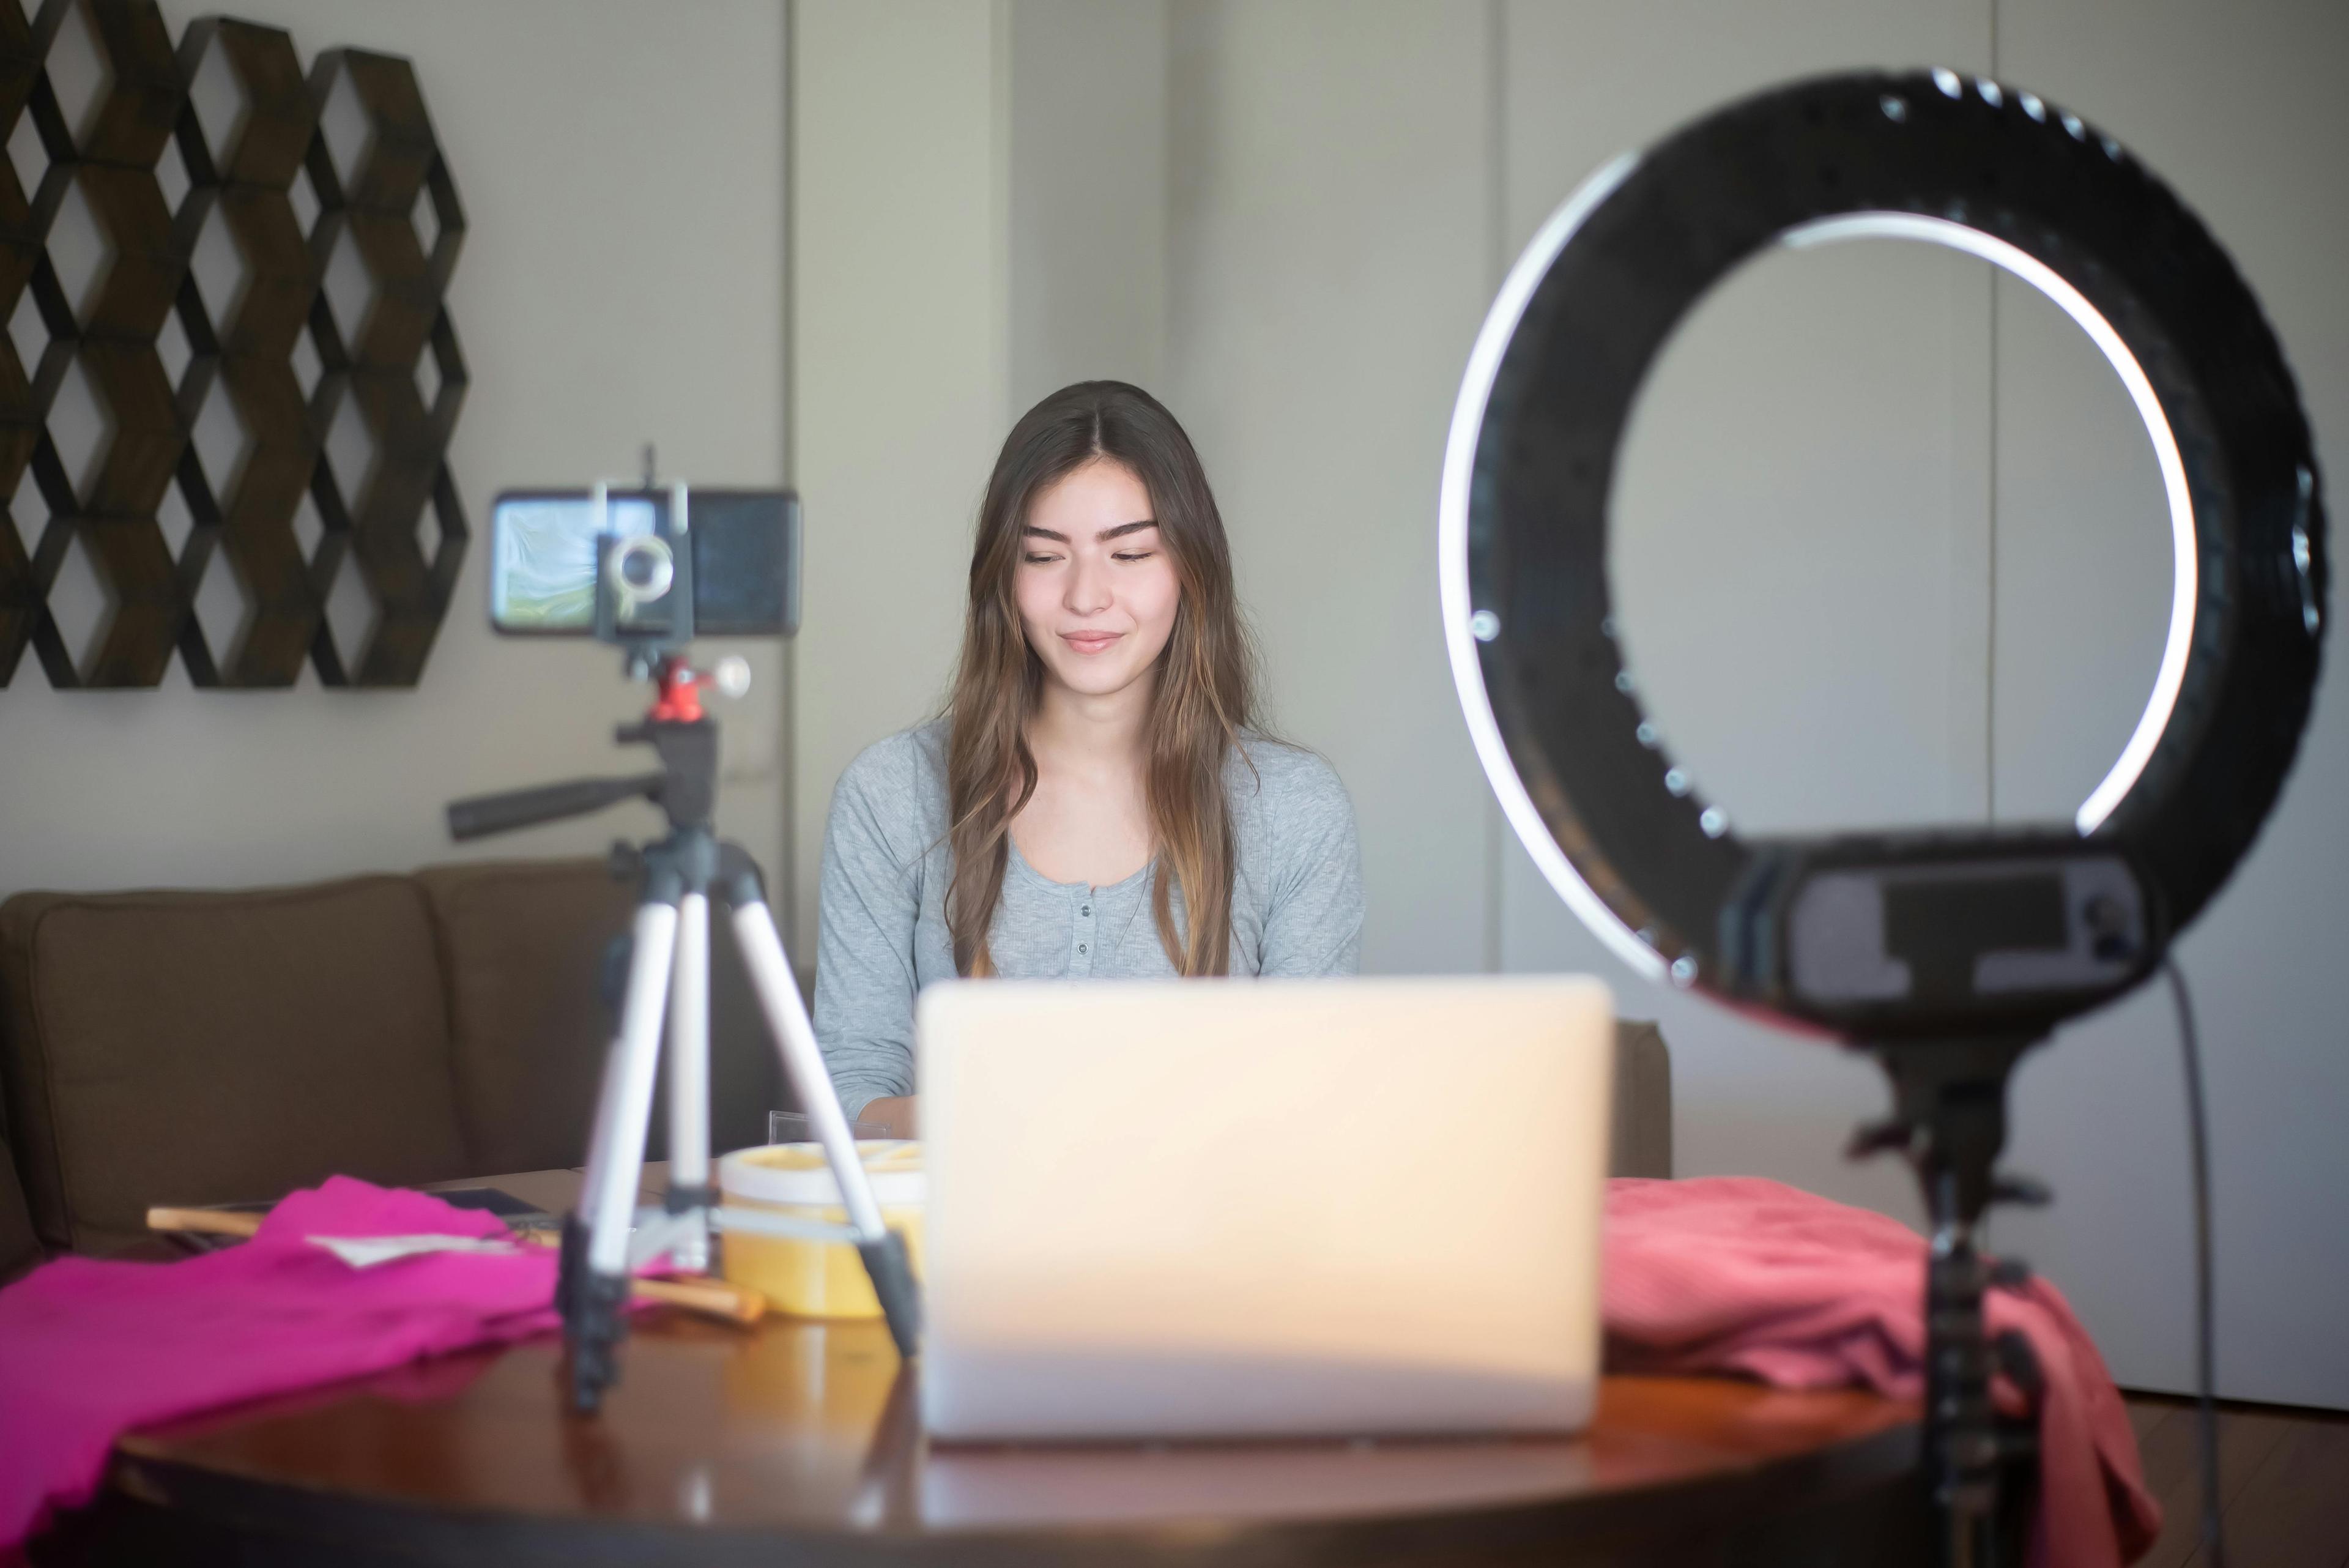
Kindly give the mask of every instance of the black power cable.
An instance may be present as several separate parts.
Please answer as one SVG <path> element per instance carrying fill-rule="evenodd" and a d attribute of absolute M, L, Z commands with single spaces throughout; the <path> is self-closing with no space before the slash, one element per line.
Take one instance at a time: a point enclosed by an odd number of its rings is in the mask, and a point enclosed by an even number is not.
<path fill-rule="evenodd" d="M 2217 1416 L 2214 1400 L 2213 1275 L 2206 1112 L 2199 1042 L 2191 1000 L 2183 975 L 2173 956 L 2165 956 L 2162 966 L 2171 990 L 2178 1020 L 2188 1106 L 2195 1233 L 2195 1264 L 2197 1296 L 2197 1372 L 2203 1510 L 2201 1530 L 2204 1555 L 2210 1568 L 2226 1568 L 2221 1513 Z"/>

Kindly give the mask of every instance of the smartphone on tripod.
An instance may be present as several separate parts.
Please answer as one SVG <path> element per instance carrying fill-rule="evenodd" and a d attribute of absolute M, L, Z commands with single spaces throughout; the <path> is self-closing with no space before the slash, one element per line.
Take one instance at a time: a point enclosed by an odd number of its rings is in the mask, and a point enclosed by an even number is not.
<path fill-rule="evenodd" d="M 789 490 L 692 489 L 681 507 L 678 489 L 647 487 L 634 489 L 518 489 L 502 493 L 492 504 L 489 617 L 496 631 L 516 636 L 790 637 L 797 631 L 800 608 L 801 511 L 797 495 Z M 613 616 L 608 626 L 597 621 L 599 596 Z"/>

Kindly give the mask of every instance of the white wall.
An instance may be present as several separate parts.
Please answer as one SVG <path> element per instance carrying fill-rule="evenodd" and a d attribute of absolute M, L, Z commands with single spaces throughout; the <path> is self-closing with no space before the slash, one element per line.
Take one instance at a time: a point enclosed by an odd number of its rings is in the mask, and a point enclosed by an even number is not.
<path fill-rule="evenodd" d="M 2245 1397 L 2349 1406 L 2349 1353 L 2339 1329 L 2349 1293 L 2349 1241 L 2339 1206 L 2349 1187 L 2349 1141 L 2340 1130 L 2349 1084 L 2340 958 L 2349 899 L 2349 840 L 2339 817 L 2349 791 L 2349 722 L 2337 569 L 2325 672 L 2295 771 L 2249 858 L 2178 948 L 2199 1008 L 2212 1127 L 2222 1389 Z M 2292 0 L 2251 0 L 2217 9 L 2177 0 L 2067 0 L 2061 6 L 2006 6 L 1999 34 L 2002 67 L 2012 78 L 2090 112 L 2161 175 L 2214 231 L 2258 296 L 2296 377 L 2333 491 L 2333 548 L 2339 562 L 2349 452 L 2349 305 L 2340 258 L 2349 253 L 2349 188 L 2339 156 L 2349 144 L 2349 103 L 2336 88 L 2337 64 L 2349 57 L 2349 7 Z M 2143 993 L 2065 1032 L 2019 1081 L 2018 1162 L 2052 1179 L 2061 1197 L 2055 1209 L 2002 1224 L 2001 1238 L 2053 1265 L 2117 1366 L 2169 1387 L 2186 1380 L 2187 1179 L 2176 1033 L 2164 998 Z M 2031 469 L 2052 433 L 2110 453 L 2119 437 L 2069 418 L 2065 383 L 2033 356 L 2046 346 L 2001 311 L 2002 579 L 2002 614 L 2023 596 L 2023 572 L 2066 566 L 2059 522 L 2108 546 L 2100 559 L 2114 559 L 2146 513 L 2116 513 L 2109 485 L 2044 483 Z M 2045 621 L 2070 635 L 2013 648 L 2017 667 L 2001 671 L 2000 800 L 2023 802 L 2075 762 L 2045 726 L 2042 670 L 2107 659 L 2116 603 L 2142 602 L 2145 587 L 2075 569 Z"/>
<path fill-rule="evenodd" d="M 396 7 L 351 0 L 251 0 L 236 15 L 289 28 L 305 59 L 341 44 L 410 57 L 471 222 L 449 300 L 472 379 L 450 459 L 475 536 L 450 614 L 417 691 L 327 691 L 310 674 L 291 692 L 196 692 L 177 666 L 156 692 L 55 692 L 29 656 L 0 699 L 0 889 L 244 885 L 407 867 L 465 854 L 447 842 L 440 808 L 452 795 L 594 772 L 637 771 L 644 763 L 610 744 L 610 724 L 644 705 L 607 654 L 589 645 L 496 640 L 483 620 L 489 500 L 502 486 L 574 483 L 635 471 L 641 441 L 657 440 L 664 468 L 697 480 L 771 484 L 782 480 L 782 20 L 771 0 L 700 0 L 655 28 L 631 0 L 418 0 Z M 773 648 L 748 648 L 761 683 L 730 708 L 726 826 L 771 866 L 781 846 L 781 688 Z M 657 821 L 646 810 L 483 842 L 469 853 L 504 856 L 588 852 Z M 165 1 L 174 34 L 206 6 Z"/>
<path fill-rule="evenodd" d="M 804 628 L 793 651 L 796 701 L 794 816 L 800 864 L 797 926 L 803 965 L 812 961 L 820 846 L 833 782 L 859 749 L 937 710 L 958 648 L 971 531 L 986 479 L 1009 423 L 1008 10 L 971 0 L 796 0 L 793 9 L 793 383 L 796 475 L 806 512 Z"/>
<path fill-rule="evenodd" d="M 1043 395 L 1077 379 L 1113 378 L 1162 386 L 1166 248 L 1166 13 L 1155 0 L 900 0 L 883 7 L 845 0 L 794 0 L 794 463 L 808 517 L 805 628 L 793 651 L 798 704 L 794 788 L 802 963 L 812 961 L 822 834 L 833 783 L 862 747 L 939 711 L 958 649 L 972 532 L 987 478 L 1012 419 Z"/>
<path fill-rule="evenodd" d="M 1278 731 L 1328 755 L 1348 785 L 1356 807 L 1367 896 L 1362 961 L 1368 971 L 1434 971 L 1479 969 L 1490 953 L 1487 798 L 1452 705 L 1430 575 L 1436 477 L 1459 367 L 1493 281 L 1484 162 L 1488 137 L 1485 10 L 1475 4 L 1358 3 L 1313 5 L 1187 4 L 1174 7 L 1167 394 L 1199 447 L 1230 534 L 1239 591 L 1262 636 L 1270 716 Z"/>
<path fill-rule="evenodd" d="M 1058 388 L 1081 379 L 1113 379 L 1164 391 L 1168 254 L 1168 12 L 1162 0 L 1020 0 L 1011 7 L 1006 41 L 1009 136 L 1007 167 L 1010 315 L 1009 342 L 1009 410 L 1014 417 Z"/>
<path fill-rule="evenodd" d="M 2322 280 L 2343 239 L 2321 148 L 2349 144 L 2321 62 L 2338 58 L 2339 13 L 2279 4 L 2213 16 L 2182 5 L 2151 18 L 2079 0 L 1997 20 L 1990 4 L 1491 3 L 1444 5 L 1190 4 L 1174 9 L 1169 376 L 1231 514 L 1245 593 L 1265 620 L 1281 722 L 1335 759 L 1359 799 L 1369 872 L 1372 968 L 1588 968 L 1618 982 L 1626 1012 L 1659 1014 L 1675 1050 L 1681 1165 L 1688 1173 L 1758 1171 L 1909 1217 L 1917 1210 L 1904 1170 L 1840 1161 L 1842 1135 L 1885 1098 L 1872 1066 L 1633 981 L 1569 919 L 1514 842 L 1487 863 L 1477 846 L 1486 808 L 1443 675 L 1433 618 L 1430 522 L 1444 414 L 1475 323 L 1506 258 L 1592 167 L 1727 98 L 1807 71 L 1887 63 L 1998 69 L 2109 125 L 2204 209 L 2270 304 L 2322 431 L 2348 414 L 2340 292 Z M 1758 828 L 2067 814 L 2116 748 L 2149 687 L 2168 581 L 2144 436 L 2094 355 L 2045 306 L 1964 259 L 1879 245 L 1766 259 L 1732 281 L 1670 347 L 1630 439 L 1615 571 L 1630 655 L 1672 742 L 1741 822 Z M 2349 1262 L 2320 1209 L 2349 1182 L 2349 1155 L 2327 1129 L 2344 1075 L 2320 944 L 2339 924 L 2344 849 L 2322 814 L 2344 745 L 2329 699 L 2284 808 L 2235 887 L 2186 944 L 2211 1045 L 2226 1290 L 2221 1380 L 2238 1397 L 2349 1403 L 2349 1361 L 2330 1328 Z M 2154 997 L 2077 1026 L 2023 1074 L 2013 1164 L 2055 1180 L 2059 1207 L 1998 1228 L 2070 1290 L 2127 1382 L 2179 1388 L 2190 1376 L 2185 1210 L 2174 1035 Z"/>
<path fill-rule="evenodd" d="M 1996 70 L 2106 124 L 2172 179 L 2238 256 L 2281 331 L 2320 433 L 2349 421 L 2349 324 L 2333 263 L 2349 237 L 2329 150 L 2349 144 L 2348 109 L 2323 75 L 2344 54 L 2349 13 L 2309 0 L 2237 5 L 1829 0 L 1191 0 L 1099 10 L 1048 0 L 936 10 L 801 4 L 895 55 L 884 72 L 844 36 L 831 177 L 864 185 L 802 234 L 802 305 L 847 312 L 826 375 L 856 375 L 852 336 L 894 368 L 923 367 L 914 435 L 864 431 L 883 399 L 864 385 L 827 414 L 845 429 L 835 505 L 886 515 L 889 568 L 838 589 L 893 635 L 835 645 L 838 713 L 808 732 L 798 819 L 808 866 L 831 777 L 856 744 L 908 721 L 940 689 L 971 506 L 1003 424 L 1030 398 L 1079 373 L 1148 374 L 1197 439 L 1230 524 L 1243 596 L 1264 634 L 1277 723 L 1331 756 L 1357 799 L 1370 901 L 1364 961 L 1373 971 L 1588 969 L 1616 982 L 1626 1012 L 1658 1014 L 1674 1048 L 1682 1171 L 1764 1173 L 1909 1217 L 1917 1211 L 1905 1170 L 1839 1160 L 1844 1133 L 1885 1103 L 1873 1066 L 1637 982 L 1572 922 L 1496 819 L 1456 713 L 1434 621 L 1432 513 L 1446 418 L 1475 327 L 1514 252 L 1591 168 L 1732 96 L 1804 73 L 1868 64 Z M 1630 653 L 1675 748 L 1749 828 L 2067 815 L 2128 729 L 2149 685 L 2168 582 L 2143 433 L 2075 332 L 1978 263 L 1902 246 L 1769 257 L 1733 280 L 1669 348 L 1630 439 L 1615 572 Z M 2220 1215 L 2222 1391 L 2239 1397 L 2349 1405 L 2349 1358 L 2332 1329 L 2349 1265 L 2324 1199 L 2349 1187 L 2349 1146 L 2330 1131 L 2349 1085 L 2328 961 L 2349 881 L 2349 839 L 2326 826 L 2349 759 L 2341 705 L 2327 687 L 2297 775 L 2249 865 L 2183 946 L 2209 1038 Z M 2127 1385 L 2178 1389 L 2191 1377 L 2182 1141 L 2173 1029 L 2150 992 L 2072 1028 L 2021 1076 L 2013 1164 L 2055 1181 L 2054 1211 L 2000 1219 L 1996 1232 L 2067 1289 Z M 919 298 L 891 273 L 916 198 L 935 204 Z M 1164 164 L 1146 72 L 1164 27 Z M 823 453 L 803 424 L 802 470 L 812 499 Z M 801 158 L 823 145 L 802 88 Z"/>
<path fill-rule="evenodd" d="M 1611 586 L 1630 671 L 1671 754 L 1747 834 L 1801 833 L 1980 817 L 1984 810 L 1988 670 L 1982 650 L 1987 595 L 1988 265 L 1938 247 L 1884 241 L 1767 252 L 1744 265 L 1701 301 L 1658 356 L 1625 435 L 1614 493 Z"/>

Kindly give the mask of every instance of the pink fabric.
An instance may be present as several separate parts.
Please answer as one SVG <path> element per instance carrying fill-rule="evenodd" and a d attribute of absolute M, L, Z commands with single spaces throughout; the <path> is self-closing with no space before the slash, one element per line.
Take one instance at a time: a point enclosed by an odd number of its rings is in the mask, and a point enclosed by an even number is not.
<path fill-rule="evenodd" d="M 1891 1397 L 1922 1397 L 1924 1240 L 1897 1221 L 1761 1179 L 1702 1179 L 1673 1181 L 1620 1179 L 1609 1182 L 1605 1231 L 1603 1306 L 1610 1370 L 1631 1372 L 1737 1371 L 1779 1386 L 1806 1388 L 1862 1383 Z M 2031 1560 L 2041 1568 L 2116 1568 L 2147 1551 L 2160 1530 L 2161 1510 L 2145 1487 L 2128 1414 L 2097 1351 L 2054 1286 L 2036 1278 L 2019 1291 L 1993 1290 L 1985 1304 L 1990 1333 L 2021 1328 L 2033 1347 L 2046 1383 L 2040 1415 L 2041 1507 L 2032 1532 Z M 1995 1390 L 2001 1407 L 2018 1414 L 2026 1407 L 2021 1393 L 2001 1380 Z"/>
<path fill-rule="evenodd" d="M 438 1233 L 496 1237 L 507 1230 L 493 1215 L 458 1209 L 430 1196 L 339 1177 L 281 1201 L 247 1244 L 165 1265 L 60 1258 L 0 1293 L 0 1554 L 38 1528 L 52 1509 L 76 1506 L 92 1497 L 117 1435 L 132 1428 L 398 1366 L 417 1358 L 517 1338 L 558 1325 L 552 1303 L 556 1262 L 554 1251 L 532 1247 L 513 1255 L 432 1253 L 357 1270 L 304 1238 Z"/>

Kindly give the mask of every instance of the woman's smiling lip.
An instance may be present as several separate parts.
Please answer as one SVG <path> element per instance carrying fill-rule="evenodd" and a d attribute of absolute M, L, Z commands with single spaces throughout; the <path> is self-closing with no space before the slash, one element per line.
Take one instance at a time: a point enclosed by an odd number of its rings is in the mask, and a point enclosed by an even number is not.
<path fill-rule="evenodd" d="M 1123 639 L 1123 633 L 1100 630 L 1084 630 L 1060 634 L 1063 641 L 1078 653 L 1088 655 L 1101 653 Z"/>

